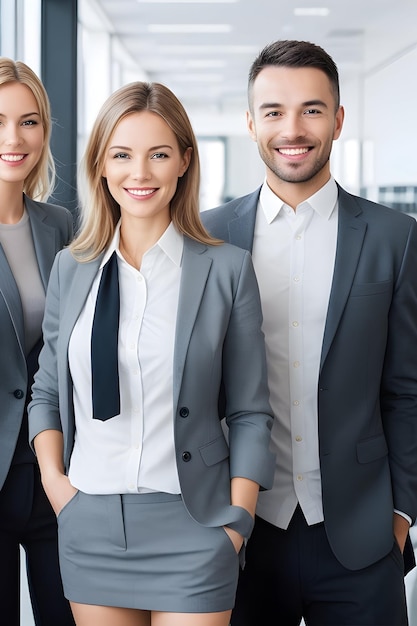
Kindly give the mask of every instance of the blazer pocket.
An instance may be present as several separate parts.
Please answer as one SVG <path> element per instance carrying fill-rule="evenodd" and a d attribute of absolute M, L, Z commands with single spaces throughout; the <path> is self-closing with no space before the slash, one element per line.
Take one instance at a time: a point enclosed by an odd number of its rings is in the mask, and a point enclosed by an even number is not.
<path fill-rule="evenodd" d="M 227 444 L 223 436 L 221 436 L 213 441 L 199 448 L 202 458 L 204 462 L 207 466 L 210 466 L 220 462 L 228 458 L 229 456 L 229 449 Z"/>
<path fill-rule="evenodd" d="M 388 454 L 388 450 L 386 441 L 384 435 L 379 435 L 374 437 L 358 442 L 357 447 L 357 458 L 359 463 L 368 463 L 383 457 Z"/>
<path fill-rule="evenodd" d="M 392 280 L 383 281 L 374 283 L 369 283 L 353 284 L 351 290 L 350 295 L 351 297 L 366 296 L 370 296 L 378 294 L 387 292 L 392 290 Z"/>

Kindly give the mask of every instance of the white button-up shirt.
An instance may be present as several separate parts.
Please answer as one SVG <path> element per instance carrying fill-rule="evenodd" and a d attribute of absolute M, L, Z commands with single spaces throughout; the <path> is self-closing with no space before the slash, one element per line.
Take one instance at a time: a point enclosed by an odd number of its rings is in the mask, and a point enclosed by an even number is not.
<path fill-rule="evenodd" d="M 84 307 L 72 332 L 69 347 L 69 364 L 74 387 L 73 392 L 76 428 L 75 443 L 70 463 L 69 478 L 73 486 L 87 493 L 101 494 L 158 491 L 179 494 L 180 488 L 175 456 L 173 402 L 173 358 L 183 250 L 183 238 L 171 224 L 157 243 L 144 254 L 139 272 L 124 260 L 119 251 L 120 223 L 112 242 L 104 257 Z M 91 365 L 91 330 L 98 289 L 103 267 L 115 250 L 118 258 L 120 301 L 119 344 L 118 350 L 121 411 L 119 415 L 104 422 L 92 418 Z"/>
<path fill-rule="evenodd" d="M 260 288 L 264 319 L 263 326 L 267 348 L 268 377 L 271 395 L 271 403 L 275 416 L 272 432 L 272 442 L 277 455 L 275 478 L 272 490 L 259 493 L 257 512 L 262 518 L 281 528 L 287 528 L 298 501 L 308 523 L 313 524 L 323 520 L 318 439 L 317 391 L 321 351 L 335 260 L 338 227 L 337 186 L 332 177 L 327 184 L 307 200 L 298 205 L 295 211 L 276 196 L 265 182 L 261 191 L 254 235 L 253 260 Z"/>

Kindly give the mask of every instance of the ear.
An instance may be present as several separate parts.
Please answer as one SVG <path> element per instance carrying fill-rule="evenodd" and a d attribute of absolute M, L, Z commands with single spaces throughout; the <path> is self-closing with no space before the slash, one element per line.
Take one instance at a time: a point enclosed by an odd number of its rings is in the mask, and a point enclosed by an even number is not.
<path fill-rule="evenodd" d="M 335 126 L 334 131 L 333 140 L 337 140 L 340 136 L 342 130 L 344 118 L 344 110 L 343 106 L 339 106 L 339 108 L 337 112 L 336 111 L 335 122 Z"/>
<path fill-rule="evenodd" d="M 181 164 L 179 172 L 178 177 L 182 177 L 184 175 L 188 168 L 190 163 L 192 152 L 192 147 L 188 147 L 185 151 L 183 156 L 182 159 L 182 164 Z"/>
<path fill-rule="evenodd" d="M 251 138 L 255 143 L 257 140 L 255 123 L 250 112 L 251 111 L 246 111 L 246 118 L 248 131 Z"/>

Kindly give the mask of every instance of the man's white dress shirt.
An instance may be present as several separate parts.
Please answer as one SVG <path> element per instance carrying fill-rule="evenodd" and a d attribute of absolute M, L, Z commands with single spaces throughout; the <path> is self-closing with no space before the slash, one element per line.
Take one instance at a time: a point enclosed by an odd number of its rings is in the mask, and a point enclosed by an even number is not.
<path fill-rule="evenodd" d="M 259 516 L 282 529 L 287 528 L 298 501 L 309 525 L 323 521 L 318 443 L 318 423 L 317 394 L 321 349 L 335 261 L 338 223 L 337 186 L 332 177 L 327 184 L 311 197 L 297 206 L 295 211 L 276 196 L 265 182 L 261 190 L 254 234 L 253 260 L 260 289 L 264 317 L 263 328 L 266 338 L 268 373 L 272 407 L 275 417 L 272 433 L 272 441 L 277 457 L 273 490 L 260 493 L 257 510 Z"/>

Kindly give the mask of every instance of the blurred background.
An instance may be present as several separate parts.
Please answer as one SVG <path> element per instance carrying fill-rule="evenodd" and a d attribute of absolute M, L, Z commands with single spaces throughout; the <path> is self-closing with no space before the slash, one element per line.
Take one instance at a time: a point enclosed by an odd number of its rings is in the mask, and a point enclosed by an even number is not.
<path fill-rule="evenodd" d="M 198 137 L 203 165 L 201 203 L 203 209 L 215 206 L 224 200 L 251 191 L 262 182 L 264 169 L 255 146 L 247 135 L 245 115 L 247 74 L 252 60 L 265 45 L 279 38 L 305 39 L 321 45 L 332 55 L 340 70 L 342 103 L 347 111 L 342 137 L 335 143 L 332 158 L 332 171 L 339 182 L 349 190 L 410 213 L 417 212 L 417 172 L 414 143 L 417 139 L 417 117 L 415 111 L 417 96 L 417 0 L 403 0 L 263 0 L 0 0 L 0 38 L 1 54 L 24 60 L 40 74 L 50 94 L 55 122 L 53 149 L 61 179 L 56 192 L 56 200 L 74 210 L 77 204 L 75 186 L 76 165 L 99 107 L 109 94 L 123 84 L 136 80 L 160 81 L 169 86 L 185 105 Z"/>
<path fill-rule="evenodd" d="M 59 177 L 54 200 L 77 213 L 76 170 L 87 137 L 99 108 L 110 93 L 122 85 L 135 80 L 159 81 L 170 87 L 186 107 L 198 139 L 202 164 L 201 208 L 205 210 L 233 197 L 252 191 L 263 182 L 264 166 L 246 130 L 246 85 L 250 64 L 264 46 L 277 39 L 305 39 L 320 45 L 331 54 L 340 69 L 341 101 L 346 111 L 344 129 L 332 152 L 332 171 L 336 179 L 348 190 L 417 216 L 417 168 L 415 155 L 417 140 L 417 0 L 256 0 L 0 0 L 0 54 L 25 61 L 42 78 L 50 97 L 54 122 L 52 146 Z M 417 575 L 414 570 L 406 578 L 411 626 L 417 626 Z M 24 576 L 21 626 L 33 625 Z M 411 531 L 417 549 L 417 526 Z"/>

